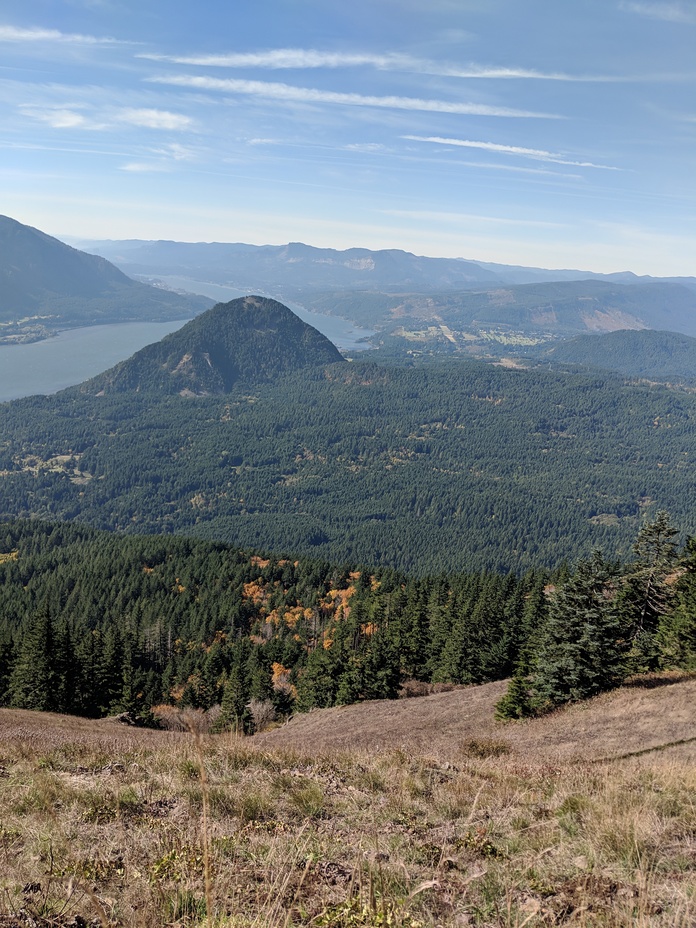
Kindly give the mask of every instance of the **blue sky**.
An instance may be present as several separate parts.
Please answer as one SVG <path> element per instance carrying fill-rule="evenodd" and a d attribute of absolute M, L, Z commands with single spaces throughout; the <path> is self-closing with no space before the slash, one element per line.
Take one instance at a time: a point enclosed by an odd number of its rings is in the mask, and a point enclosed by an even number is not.
<path fill-rule="evenodd" d="M 23 0 L 0 0 L 0 212 L 64 238 L 157 238 L 280 244 L 292 240 L 325 247 L 401 248 L 419 254 L 541 266 L 662 275 L 696 275 L 696 0 L 242 0 Z"/>

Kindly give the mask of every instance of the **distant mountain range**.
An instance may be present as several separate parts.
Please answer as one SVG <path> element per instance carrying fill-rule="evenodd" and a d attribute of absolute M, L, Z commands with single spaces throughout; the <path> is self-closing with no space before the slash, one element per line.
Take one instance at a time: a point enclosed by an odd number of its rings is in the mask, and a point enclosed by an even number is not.
<path fill-rule="evenodd" d="M 32 228 L 0 216 L 0 342 L 35 340 L 65 328 L 104 322 L 159 321 L 192 317 L 213 305 L 208 297 L 191 295 L 204 283 L 299 303 L 316 312 L 341 317 L 376 332 L 371 343 L 391 351 L 464 352 L 478 357 L 535 354 L 559 340 L 582 334 L 651 329 L 696 337 L 696 278 L 654 279 L 627 273 L 601 275 L 571 270 L 556 271 L 416 256 L 396 249 L 377 251 L 359 248 L 342 251 L 315 248 L 299 243 L 276 246 L 255 246 L 246 244 L 118 241 L 84 243 L 99 254 L 86 254 Z M 132 280 L 126 273 L 146 278 L 148 283 Z M 168 281 L 175 280 L 178 290 L 168 289 Z"/>
<path fill-rule="evenodd" d="M 107 260 L 75 249 L 40 231 L 0 215 L 0 341 L 27 341 L 46 336 L 60 329 L 108 322 L 161 321 L 190 317 L 213 304 L 208 298 L 173 292 L 132 280 Z"/>
<path fill-rule="evenodd" d="M 313 247 L 300 243 L 258 246 L 239 243 L 193 243 L 143 240 L 105 241 L 84 240 L 77 243 L 85 250 L 105 257 L 132 275 L 176 274 L 250 290 L 282 288 L 296 288 L 301 291 L 324 289 L 372 289 L 403 292 L 411 291 L 458 290 L 488 286 L 596 279 L 629 285 L 667 280 L 685 285 L 696 291 L 696 277 L 656 278 L 625 272 L 602 274 L 579 270 L 555 270 L 488 263 L 469 260 L 425 257 L 396 249 L 373 251 L 362 247 L 343 250 Z"/>
<path fill-rule="evenodd" d="M 299 243 L 277 246 L 132 240 L 83 243 L 85 247 L 113 261 L 127 273 L 148 278 L 175 276 L 195 292 L 197 281 L 268 294 L 282 300 L 293 300 L 316 312 L 346 318 L 361 326 L 379 330 L 373 344 L 384 344 L 385 335 L 397 349 L 425 347 L 431 350 L 465 350 L 483 354 L 521 344 L 567 337 L 582 333 L 647 328 L 674 331 L 696 336 L 696 278 L 650 278 L 627 272 L 606 275 L 574 270 L 553 271 L 452 259 L 428 258 L 393 249 L 378 251 L 356 248 L 344 251 L 316 248 Z"/>
<path fill-rule="evenodd" d="M 252 385 L 271 381 L 284 373 L 305 367 L 345 362 L 337 348 L 323 335 L 301 320 L 286 307 L 272 299 L 250 296 L 215 306 L 157 343 L 146 346 L 129 359 L 82 385 L 81 392 L 91 394 L 143 392 L 197 396 L 229 393 L 238 381 Z"/>

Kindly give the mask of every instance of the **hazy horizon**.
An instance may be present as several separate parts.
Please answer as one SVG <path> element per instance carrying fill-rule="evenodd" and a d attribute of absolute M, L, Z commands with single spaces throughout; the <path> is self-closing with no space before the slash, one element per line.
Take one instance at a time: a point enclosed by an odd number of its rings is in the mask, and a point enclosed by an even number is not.
<path fill-rule="evenodd" d="M 327 248 L 395 248 L 421 255 L 544 268 L 675 276 L 696 276 L 695 200 L 696 82 L 696 2 L 692 0 L 581 0 L 574 4 L 502 0 L 359 0 L 347 6 L 330 0 L 270 0 L 265 4 L 211 2 L 203 12 L 180 0 L 149 6 L 126 0 L 29 0 L 20 6 L 0 0 L 0 102 L 4 131 L 0 149 L 0 212 L 64 240 L 155 239 L 283 244 L 292 240 Z"/>

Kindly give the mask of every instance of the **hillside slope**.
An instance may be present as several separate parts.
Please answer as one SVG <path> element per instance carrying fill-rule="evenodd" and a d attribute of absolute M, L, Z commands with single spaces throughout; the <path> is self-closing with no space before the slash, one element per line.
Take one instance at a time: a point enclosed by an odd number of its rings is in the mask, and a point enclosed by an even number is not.
<path fill-rule="evenodd" d="M 0 923 L 7 928 L 90 925 L 130 928 L 205 923 L 222 926 L 366 926 L 516 928 L 610 928 L 692 928 L 694 921 L 693 763 L 659 753 L 598 764 L 554 756 L 536 723 L 517 728 L 527 739 L 505 757 L 498 732 L 493 740 L 460 728 L 464 741 L 423 745 L 408 736 L 401 749 L 366 750 L 367 744 L 340 751 L 316 741 L 279 742 L 298 722 L 261 739 L 138 730 L 109 721 L 97 722 L 18 710 L 0 710 L 0 798 L 4 847 Z M 619 695 L 559 714 L 567 730 L 579 722 L 594 734 L 579 747 L 590 757 L 602 756 L 611 705 L 619 706 L 627 723 L 643 712 L 659 726 L 694 694 L 685 683 L 648 691 L 634 712 Z M 399 706 L 408 715 L 418 715 L 428 700 L 410 700 Z M 308 716 L 339 725 L 347 709 Z M 378 706 L 365 705 L 362 720 L 367 721 Z"/>
<path fill-rule="evenodd" d="M 653 681 L 646 679 L 643 685 L 627 686 L 583 703 L 579 703 L 539 719 L 505 724 L 494 721 L 494 706 L 506 689 L 506 681 L 460 688 L 415 699 L 366 702 L 338 708 L 317 710 L 296 716 L 280 729 L 257 736 L 253 740 L 268 748 L 297 750 L 320 754 L 339 751 L 401 749 L 407 752 L 423 752 L 453 759 L 462 754 L 470 740 L 499 742 L 505 750 L 537 759 L 592 759 L 616 758 L 640 752 L 655 753 L 666 747 L 673 755 L 696 761 L 696 678 L 677 675 Z"/>
<path fill-rule="evenodd" d="M 183 295 L 153 287 L 132 280 L 105 259 L 79 251 L 36 229 L 22 224 L 6 216 L 0 216 L 0 324 L 0 335 L 20 337 L 40 337 L 60 328 L 83 325 L 129 321 L 151 321 L 187 318 L 212 304 L 206 297 Z"/>
<path fill-rule="evenodd" d="M 449 342 L 463 348 L 472 342 L 458 338 L 460 332 L 470 335 L 523 335 L 534 338 L 564 338 L 583 333 L 602 333 L 625 329 L 660 329 L 696 336 L 696 293 L 681 284 L 668 282 L 626 284 L 596 280 L 577 280 L 499 286 L 447 292 L 337 292 L 317 293 L 305 300 L 306 305 L 314 311 L 345 316 L 359 325 L 382 328 L 386 333 L 413 338 L 418 329 L 444 326 L 451 330 L 447 336 Z"/>
<path fill-rule="evenodd" d="M 544 357 L 554 362 L 575 364 L 616 371 L 630 377 L 639 377 L 655 379 L 696 379 L 696 338 L 674 332 L 652 330 L 632 331 L 622 330 L 600 335 L 581 335 L 559 343 L 545 352 Z"/>
<path fill-rule="evenodd" d="M 125 361 L 81 386 L 81 393 L 95 394 L 152 391 L 163 394 L 204 395 L 228 393 L 238 381 L 254 384 L 271 381 L 284 372 L 343 361 L 341 354 L 327 338 L 293 314 L 288 308 L 271 299 L 249 296 L 216 306 L 157 343 L 147 346 Z"/>

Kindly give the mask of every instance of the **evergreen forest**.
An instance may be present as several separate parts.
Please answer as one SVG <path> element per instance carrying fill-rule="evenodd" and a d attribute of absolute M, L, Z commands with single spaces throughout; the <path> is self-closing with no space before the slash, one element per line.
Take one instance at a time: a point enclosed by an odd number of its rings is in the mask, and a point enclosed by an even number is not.
<path fill-rule="evenodd" d="M 323 364 L 280 375 L 273 383 L 240 383 L 223 396 L 180 397 L 143 390 L 92 396 L 76 387 L 51 397 L 31 397 L 0 406 L 0 516 L 73 521 L 124 533 L 176 533 L 289 555 L 386 566 L 414 575 L 466 570 L 525 571 L 587 556 L 597 547 L 611 557 L 628 557 L 641 522 L 662 508 L 669 511 L 685 537 L 696 532 L 691 502 L 696 395 L 688 389 L 623 381 L 618 375 L 514 370 L 482 362 L 456 360 L 382 366 L 363 361 Z"/>
<path fill-rule="evenodd" d="M 412 578 L 390 568 L 339 567 L 320 560 L 271 557 L 221 544 L 173 536 L 120 536 L 73 524 L 15 520 L 0 523 L 0 705 L 98 717 L 115 713 L 151 723 L 153 707 L 163 704 L 214 711 L 217 727 L 254 730 L 253 707 L 263 705 L 275 716 L 359 701 L 427 693 L 436 685 L 479 683 L 511 676 L 510 689 L 497 708 L 502 719 L 530 715 L 610 689 L 633 673 L 678 667 L 696 670 L 696 542 L 678 546 L 678 532 L 663 511 L 639 530 L 629 562 L 607 561 L 597 552 L 570 568 L 523 573 L 448 573 Z"/>

